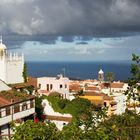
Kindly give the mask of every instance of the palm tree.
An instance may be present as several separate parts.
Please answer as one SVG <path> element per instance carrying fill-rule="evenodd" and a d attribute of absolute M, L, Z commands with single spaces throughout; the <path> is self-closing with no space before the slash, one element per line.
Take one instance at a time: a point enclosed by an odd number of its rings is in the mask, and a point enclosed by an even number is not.
<path fill-rule="evenodd" d="M 110 91 L 110 95 L 111 93 L 111 84 L 114 78 L 114 76 L 113 72 L 108 72 L 106 76 L 109 83 Z"/>

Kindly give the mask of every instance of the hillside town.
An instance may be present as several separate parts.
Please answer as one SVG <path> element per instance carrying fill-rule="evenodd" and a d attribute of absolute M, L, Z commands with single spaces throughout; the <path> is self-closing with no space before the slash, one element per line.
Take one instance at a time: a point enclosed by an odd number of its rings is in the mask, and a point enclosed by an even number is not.
<path fill-rule="evenodd" d="M 73 115 L 69 113 L 64 113 L 58 112 L 54 110 L 53 105 L 50 101 L 50 97 L 55 95 L 59 95 L 62 99 L 72 101 L 76 98 L 84 99 L 89 101 L 96 106 L 102 108 L 100 109 L 106 108 L 107 116 L 110 117 L 114 115 L 120 115 L 124 113 L 126 109 L 131 110 L 135 109 L 138 114 L 140 110 L 140 106 L 139 101 L 133 100 L 128 100 L 127 95 L 123 94 L 128 90 L 128 84 L 120 81 L 113 81 L 113 75 L 110 74 L 110 77 L 106 78 L 106 75 L 101 68 L 98 73 L 97 71 L 98 79 L 75 80 L 71 80 L 67 77 L 61 74 L 60 74 L 55 77 L 33 77 L 26 75 L 24 64 L 25 64 L 24 58 L 24 54 L 18 55 L 17 53 L 9 54 L 7 48 L 3 43 L 1 37 L 0 44 L 0 135 L 1 139 L 4 138 L 10 138 L 15 133 L 11 127 L 11 123 L 14 122 L 18 125 L 22 124 L 27 120 L 31 119 L 37 122 L 40 121 L 35 110 L 36 106 L 35 99 L 37 97 L 43 97 L 41 104 L 43 108 L 43 112 L 42 116 L 47 120 L 54 123 L 58 129 L 58 130 L 62 130 L 64 126 L 68 125 L 72 121 Z M 83 106 L 79 106 L 80 109 Z M 138 90 L 134 92 L 139 92 Z"/>

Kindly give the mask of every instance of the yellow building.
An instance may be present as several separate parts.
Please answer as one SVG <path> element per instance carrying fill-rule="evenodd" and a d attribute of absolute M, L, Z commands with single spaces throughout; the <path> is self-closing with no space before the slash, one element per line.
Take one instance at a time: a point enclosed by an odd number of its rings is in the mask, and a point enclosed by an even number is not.
<path fill-rule="evenodd" d="M 103 93 L 93 93 L 89 92 L 91 93 L 85 93 L 85 95 L 84 96 L 80 96 L 80 98 L 88 99 L 89 100 L 94 104 L 98 106 L 99 105 L 101 105 L 103 107 L 107 107 L 108 109 L 107 115 L 109 116 L 114 114 L 114 112 L 116 109 L 116 103 L 112 98 L 107 95 L 106 95 Z"/>

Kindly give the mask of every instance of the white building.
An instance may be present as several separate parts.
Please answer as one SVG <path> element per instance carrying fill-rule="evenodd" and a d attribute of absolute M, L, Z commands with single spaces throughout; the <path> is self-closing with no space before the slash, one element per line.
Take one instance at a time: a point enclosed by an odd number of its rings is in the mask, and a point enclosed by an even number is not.
<path fill-rule="evenodd" d="M 4 91 L 0 92 L 0 139 L 6 137 L 11 136 L 12 132 L 13 133 L 10 127 L 10 123 L 13 121 L 16 121 L 17 123 L 22 122 L 25 120 L 23 119 L 29 116 L 34 114 L 35 112 L 35 101 L 34 96 L 21 93 L 18 93 L 18 95 L 11 90 L 12 91 Z"/>
<path fill-rule="evenodd" d="M 0 93 L 2 91 L 11 90 L 11 87 L 10 87 L 5 83 L 1 80 L 0 81 Z"/>
<path fill-rule="evenodd" d="M 63 75 L 59 75 L 56 77 L 43 77 L 37 78 L 37 87 L 39 88 L 38 92 L 41 94 L 46 94 L 46 95 L 52 92 L 58 92 L 64 94 L 68 94 L 69 92 L 69 79 L 66 77 L 61 76 Z"/>
<path fill-rule="evenodd" d="M 23 54 L 21 55 L 16 54 L 18 53 L 11 54 L 13 53 L 8 54 L 7 52 L 7 48 L 6 47 L 2 42 L 2 37 L 0 40 L 0 79 L 6 83 L 8 84 L 21 83 L 24 81 L 23 76 L 22 77 L 24 62 L 24 58 Z"/>
<path fill-rule="evenodd" d="M 113 95 L 117 95 L 125 93 L 126 89 L 127 91 L 128 85 L 127 83 L 119 82 L 114 82 L 112 83 L 111 84 L 111 92 Z M 100 85 L 102 89 L 101 89 L 103 93 L 108 94 L 110 94 L 110 87 L 109 83 L 102 83 L 102 85 Z"/>

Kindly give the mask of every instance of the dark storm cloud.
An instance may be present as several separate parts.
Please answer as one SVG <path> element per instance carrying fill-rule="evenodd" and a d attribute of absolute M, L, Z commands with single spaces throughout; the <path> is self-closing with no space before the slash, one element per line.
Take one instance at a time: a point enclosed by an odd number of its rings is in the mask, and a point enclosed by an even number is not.
<path fill-rule="evenodd" d="M 23 44 L 27 41 L 34 41 L 39 42 L 43 44 L 55 44 L 58 38 L 58 36 L 40 35 L 31 35 L 33 36 L 29 35 L 3 35 L 3 43 L 6 44 L 7 48 L 10 49 L 17 49 L 21 47 L 22 47 Z"/>
<path fill-rule="evenodd" d="M 83 42 L 78 42 L 75 44 L 80 45 L 87 45 L 88 43 L 89 42 L 85 42 L 81 41 Z"/>
<path fill-rule="evenodd" d="M 62 36 L 62 41 L 71 42 L 75 40 L 75 36 L 79 37 L 81 41 L 86 41 L 86 35 L 89 40 L 93 38 L 110 37 L 119 37 L 136 35 L 140 33 L 140 0 L 58 0 L 41 0 L 1 0 L 0 5 L 1 6 L 0 11 L 0 33 L 5 35 L 9 34 L 14 35 L 12 34 L 21 35 L 19 43 L 24 43 L 21 41 L 34 40 L 50 44 L 54 44 L 57 39 L 57 36 Z M 15 42 L 9 41 L 8 44 L 14 44 Z M 16 38 L 12 38 L 13 41 Z M 51 36 L 47 38 L 46 36 Z"/>
<path fill-rule="evenodd" d="M 61 39 L 62 42 L 73 42 L 75 40 L 75 36 L 62 36 Z"/>

